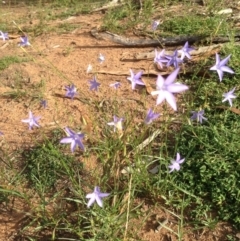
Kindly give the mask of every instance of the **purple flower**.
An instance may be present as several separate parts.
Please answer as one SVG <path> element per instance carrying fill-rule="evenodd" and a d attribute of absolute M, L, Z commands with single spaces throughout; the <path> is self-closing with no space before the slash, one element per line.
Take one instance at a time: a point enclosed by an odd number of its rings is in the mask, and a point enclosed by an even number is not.
<path fill-rule="evenodd" d="M 204 114 L 204 110 L 199 110 L 201 111 L 191 111 L 192 115 L 190 118 L 192 120 L 197 120 L 198 123 L 199 121 L 202 125 L 202 123 L 203 120 L 207 120 L 208 119 L 203 116 Z"/>
<path fill-rule="evenodd" d="M 142 86 L 146 85 L 141 81 L 143 80 L 140 80 L 141 76 L 143 73 L 143 71 L 140 71 L 135 75 L 133 71 L 130 69 L 130 72 L 131 76 L 127 78 L 130 82 L 131 81 L 133 91 L 138 83 L 138 85 L 144 85 Z"/>
<path fill-rule="evenodd" d="M 105 56 L 100 53 L 98 59 L 98 60 L 100 63 L 101 65 L 105 60 Z"/>
<path fill-rule="evenodd" d="M 156 31 L 157 28 L 160 23 L 160 21 L 154 20 L 153 19 L 152 26 L 152 30 L 155 31 Z"/>
<path fill-rule="evenodd" d="M 189 59 L 191 59 L 190 53 L 188 52 L 190 52 L 195 49 L 191 47 L 190 48 L 188 42 L 186 42 L 183 48 L 178 51 L 181 53 L 181 59 L 183 60 L 185 56 Z"/>
<path fill-rule="evenodd" d="M 166 80 L 160 75 L 158 75 L 157 81 L 156 86 L 157 84 L 156 91 L 151 91 L 151 95 L 158 95 L 156 105 L 157 105 L 161 104 L 166 98 L 166 100 L 169 104 L 175 111 L 177 110 L 176 101 L 174 96 L 173 93 L 178 93 L 188 90 L 188 86 L 178 83 L 174 83 L 175 80 L 180 69 L 181 68 L 178 68 L 172 72 L 166 79 Z"/>
<path fill-rule="evenodd" d="M 172 164 L 168 166 L 170 169 L 169 173 L 170 173 L 175 170 L 178 171 L 180 170 L 180 164 L 182 164 L 184 162 L 185 158 L 180 160 L 180 155 L 181 154 L 177 153 L 176 160 L 172 160 L 171 162 Z"/>
<path fill-rule="evenodd" d="M 72 99 L 74 98 L 74 96 L 78 94 L 77 92 L 77 88 L 73 85 L 75 84 L 73 84 L 69 86 L 65 86 L 66 94 L 66 95 L 64 96 L 69 97 Z"/>
<path fill-rule="evenodd" d="M 217 71 L 217 74 L 218 72 L 220 83 L 222 80 L 223 76 L 223 72 L 227 72 L 232 74 L 235 72 L 232 69 L 227 66 L 225 66 L 228 62 L 230 58 L 231 55 L 228 56 L 224 59 L 222 60 L 221 61 L 219 56 L 216 52 L 216 64 L 209 69 L 212 70 Z"/>
<path fill-rule="evenodd" d="M 122 126 L 123 118 L 119 118 L 115 116 L 113 116 L 113 120 L 114 118 L 113 122 L 106 123 L 109 125 L 114 126 L 114 131 L 115 133 L 116 129 L 120 132 L 122 132 L 123 127 Z"/>
<path fill-rule="evenodd" d="M 84 134 L 78 133 L 75 132 L 70 129 L 71 128 L 66 127 L 65 130 L 66 133 L 68 137 L 66 137 L 60 140 L 60 143 L 65 144 L 71 143 L 71 151 L 74 152 L 76 147 L 77 146 L 84 151 L 85 151 L 84 144 L 83 146 L 82 139 L 84 138 Z"/>
<path fill-rule="evenodd" d="M 32 126 L 40 127 L 37 121 L 42 117 L 34 117 L 31 111 L 29 111 L 29 118 L 27 119 L 22 120 L 22 122 L 27 123 L 29 123 L 29 130 L 30 130 L 34 127 Z"/>
<path fill-rule="evenodd" d="M 8 33 L 3 33 L 1 30 L 0 32 L 0 39 L 3 39 L 4 42 L 6 39 L 9 39 Z"/>
<path fill-rule="evenodd" d="M 178 68 L 178 64 L 182 62 L 182 59 L 180 58 L 178 58 L 178 52 L 179 51 L 175 50 L 172 56 L 166 55 L 165 57 L 168 59 L 167 66 L 168 67 L 172 65 L 176 68 Z"/>
<path fill-rule="evenodd" d="M 115 88 L 115 89 L 119 88 L 121 84 L 119 83 L 121 82 L 115 82 L 115 83 L 108 85 L 111 87 Z"/>
<path fill-rule="evenodd" d="M 46 100 L 42 100 L 41 99 L 40 104 L 45 110 L 47 106 L 47 101 Z"/>
<path fill-rule="evenodd" d="M 94 79 L 89 81 L 90 85 L 90 90 L 94 90 L 97 91 L 99 86 L 101 85 L 99 84 L 101 83 L 97 82 L 96 77 L 95 75 L 93 78 Z"/>
<path fill-rule="evenodd" d="M 160 64 L 158 65 L 162 68 L 163 68 L 162 63 L 166 63 L 169 61 L 165 58 L 164 51 L 165 53 L 165 49 L 164 49 L 160 52 L 157 51 L 157 49 L 155 49 L 155 54 L 154 63 Z"/>
<path fill-rule="evenodd" d="M 4 133 L 0 131 L 0 136 L 3 136 L 4 134 Z"/>
<path fill-rule="evenodd" d="M 22 36 L 24 37 L 20 37 L 21 42 L 18 44 L 18 45 L 22 47 L 29 46 L 31 45 L 28 40 L 28 37 L 26 36 Z"/>
<path fill-rule="evenodd" d="M 96 201 L 99 206 L 102 207 L 103 207 L 103 203 L 102 198 L 106 197 L 110 195 L 110 193 L 102 193 L 101 194 L 100 189 L 97 185 L 94 189 L 94 192 L 86 195 L 86 198 L 89 199 L 87 206 L 88 208 Z"/>
<path fill-rule="evenodd" d="M 228 100 L 231 107 L 232 107 L 232 99 L 236 98 L 238 96 L 234 95 L 235 88 L 237 87 L 235 87 L 230 91 L 228 92 L 223 94 L 223 97 L 226 97 L 221 101 L 224 102 Z"/>
<path fill-rule="evenodd" d="M 153 109 L 149 109 L 147 113 L 147 115 L 145 119 L 145 123 L 147 124 L 151 124 L 153 120 L 157 119 L 160 115 L 159 113 L 155 113 L 151 110 Z"/>

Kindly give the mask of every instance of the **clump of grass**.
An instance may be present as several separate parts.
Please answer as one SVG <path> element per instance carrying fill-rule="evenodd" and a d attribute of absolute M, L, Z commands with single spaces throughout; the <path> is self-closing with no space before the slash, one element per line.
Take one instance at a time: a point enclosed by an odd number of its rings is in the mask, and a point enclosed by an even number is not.
<path fill-rule="evenodd" d="M 104 17 L 103 26 L 102 25 L 103 29 L 104 29 L 118 33 L 122 33 L 123 32 L 132 26 L 134 26 L 135 22 L 133 19 L 133 10 L 131 5 L 128 5 L 120 7 L 117 9 L 108 11 Z M 130 21 L 122 21 L 127 17 L 133 20 Z"/>
<path fill-rule="evenodd" d="M 127 31 L 131 29 L 131 30 L 139 24 L 141 24 L 141 28 L 144 29 L 151 23 L 152 19 L 152 15 L 154 10 L 153 6 L 154 6 L 153 0 L 147 0 L 142 2 L 142 7 L 140 10 L 140 6 L 137 2 L 131 1 L 126 1 L 128 2 L 124 5 L 115 9 L 110 10 L 105 14 L 103 24 L 103 29 L 111 31 L 118 33 L 122 33 Z"/>
<path fill-rule="evenodd" d="M 116 240 L 123 236 L 125 221 L 127 217 L 125 210 L 130 213 L 131 218 L 136 213 L 133 205 L 133 199 L 127 206 L 123 196 L 133 191 L 126 188 L 120 190 L 112 190 L 118 198 L 104 202 L 104 209 L 94 205 L 91 209 L 86 209 L 86 193 L 93 189 L 93 183 L 97 183 L 101 186 L 101 190 L 115 188 L 112 184 L 111 180 L 106 181 L 109 176 L 109 171 L 104 172 L 102 178 L 96 177 L 100 172 L 96 170 L 91 172 L 84 170 L 84 166 L 76 159 L 74 155 L 68 155 L 64 154 L 63 150 L 59 145 L 59 140 L 62 135 L 61 131 L 55 130 L 50 140 L 46 139 L 42 144 L 38 144 L 22 152 L 23 161 L 25 166 L 24 175 L 29 182 L 30 189 L 37 193 L 40 198 L 36 204 L 31 207 L 31 214 L 28 221 L 24 225 L 23 237 L 43 237 L 46 233 L 50 233 L 47 237 L 54 240 L 61 237 L 70 238 L 83 238 L 87 239 L 91 238 L 104 239 L 113 238 Z M 105 163 L 109 160 L 105 160 L 104 168 L 111 169 L 113 168 Z M 32 227 L 36 229 L 30 234 L 26 231 Z M 100 147 L 97 151 L 103 150 Z M 115 151 L 120 150 L 116 147 Z M 114 205 L 110 204 L 114 201 Z M 112 140 L 108 143 L 112 143 Z M 111 176 L 115 174 L 111 173 Z"/>
<path fill-rule="evenodd" d="M 161 29 L 164 33 L 168 33 L 172 35 L 201 35 L 212 36 L 215 34 L 222 34 L 226 31 L 228 24 L 227 22 L 223 21 L 222 16 L 206 16 L 198 16 L 197 18 L 195 14 L 186 14 L 188 15 L 180 16 L 176 15 L 176 16 L 171 15 L 171 16 L 166 18 L 166 19 L 161 25 Z"/>
<path fill-rule="evenodd" d="M 238 133 L 240 117 L 230 112 L 225 113 L 222 111 L 215 111 L 211 113 L 209 121 L 206 125 L 200 126 L 194 126 L 184 125 L 181 134 L 178 138 L 179 144 L 179 148 L 182 153 L 188 151 L 188 161 L 181 172 L 179 173 L 175 183 L 186 190 L 190 190 L 191 193 L 205 201 L 200 205 L 196 206 L 192 212 L 193 216 L 199 220 L 203 220 L 204 216 L 211 210 L 217 212 L 217 217 L 221 220 L 233 221 L 236 225 L 240 225 L 238 207 L 240 204 L 240 200 L 238 197 L 238 191 L 236 188 L 239 184 L 239 174 L 240 166 L 238 161 L 240 157 L 236 151 L 238 148 Z M 194 199 L 189 202 L 194 204 Z M 192 200 L 191 196 L 188 197 Z"/>
<path fill-rule="evenodd" d="M 225 105 L 221 102 L 223 93 L 238 85 L 238 73 L 236 72 L 235 76 L 228 75 L 224 77 L 224 83 L 216 82 L 216 73 L 202 79 L 196 79 L 191 85 L 198 85 L 196 93 L 192 98 L 191 110 L 203 108 L 208 119 L 203 125 L 197 124 L 183 124 L 178 135 L 175 135 L 178 150 L 187 156 L 187 160 L 181 172 L 176 173 L 175 185 L 182 190 L 188 190 L 191 195 L 185 196 L 186 200 L 191 208 L 192 217 L 195 222 L 202 225 L 217 223 L 217 219 L 232 222 L 236 227 L 240 226 L 239 214 L 238 208 L 240 201 L 238 193 L 239 177 L 239 173 L 240 167 L 239 162 L 240 154 L 236 151 L 239 147 L 239 124 L 240 118 L 239 113 L 224 109 Z M 239 58 L 239 53 L 236 46 L 230 45 L 227 52 L 233 53 L 232 59 Z M 234 99 L 234 106 L 239 109 L 240 103 L 238 99 Z M 179 200 L 179 204 L 174 203 L 176 207 L 180 208 L 181 204 Z M 231 61 L 233 67 L 236 62 Z"/>
<path fill-rule="evenodd" d="M 26 62 L 30 60 L 27 58 L 23 58 L 16 56 L 7 56 L 0 59 L 0 70 L 3 70 L 7 68 L 12 64 Z"/>
<path fill-rule="evenodd" d="M 43 91 L 45 85 L 45 81 L 43 79 L 39 82 L 35 83 L 31 83 L 29 79 L 27 77 L 27 79 L 22 76 L 21 77 L 21 73 L 16 72 L 14 78 L 13 76 L 13 80 L 6 84 L 13 89 L 12 90 L 2 93 L 1 96 L 3 98 L 7 98 L 12 99 L 16 101 L 24 100 L 25 101 L 29 101 L 29 105 L 33 102 L 39 102 L 42 98 L 43 100 L 43 96 L 42 89 Z"/>
<path fill-rule="evenodd" d="M 42 190 L 48 191 L 53 188 L 58 179 L 61 179 L 66 176 L 66 174 L 62 167 L 63 162 L 67 165 L 71 166 L 73 161 L 73 157 L 62 154 L 59 146 L 47 140 L 43 143 L 32 148 L 24 151 L 22 155 L 26 168 L 25 176 L 30 182 L 33 189 L 44 191 Z"/>
<path fill-rule="evenodd" d="M 82 14 L 86 14 L 88 13 L 95 8 L 100 7 L 105 4 L 109 2 L 105 0 L 100 1 L 96 0 L 88 0 L 84 1 L 72 0 L 56 0 L 51 3 L 51 8 L 54 9 L 61 9 L 61 12 L 53 15 L 51 15 L 51 19 L 56 19 L 58 18 L 63 19 L 68 17 L 71 16 Z"/>

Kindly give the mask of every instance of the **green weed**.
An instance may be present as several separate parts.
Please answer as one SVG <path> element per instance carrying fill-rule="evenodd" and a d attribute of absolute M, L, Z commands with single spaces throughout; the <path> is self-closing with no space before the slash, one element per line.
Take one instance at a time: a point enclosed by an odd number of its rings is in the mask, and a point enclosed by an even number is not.
<path fill-rule="evenodd" d="M 7 99 L 7 98 L 16 100 L 17 101 L 21 101 L 19 100 L 25 101 L 26 106 L 28 106 L 35 103 L 39 103 L 43 98 L 43 92 L 45 84 L 45 83 L 44 79 L 37 83 L 31 83 L 29 79 L 22 76 L 21 77 L 21 73 L 16 72 L 15 75 L 12 80 L 11 79 L 7 85 L 8 86 L 12 88 L 12 90 L 8 91 L 5 92 L 1 94 L 1 97 Z"/>
<path fill-rule="evenodd" d="M 43 192 L 47 191 L 51 188 L 53 188 L 58 179 L 64 178 L 66 174 L 62 168 L 62 162 L 64 162 L 70 166 L 73 161 L 73 157 L 63 155 L 58 147 L 48 141 L 40 145 L 36 146 L 32 149 L 24 151 L 22 154 L 24 161 L 25 166 L 26 164 L 26 172 L 25 176 L 30 182 L 33 188 L 39 191 Z"/>
<path fill-rule="evenodd" d="M 166 19 L 160 27 L 160 28 L 163 32 L 164 33 L 171 33 L 171 35 L 201 35 L 212 36 L 221 34 L 225 33 L 225 32 L 227 28 L 227 22 L 223 20 L 223 17 L 217 16 L 208 16 L 210 17 L 202 16 L 198 16 L 197 18 L 195 14 L 190 14 L 182 16 L 177 16 L 179 15 L 174 16 L 170 13 L 169 12 L 170 16 L 169 17 L 165 16 Z"/>
<path fill-rule="evenodd" d="M 26 62 L 30 60 L 27 58 L 21 58 L 17 56 L 7 56 L 0 59 L 0 71 L 5 69 L 9 67 L 12 64 Z"/>

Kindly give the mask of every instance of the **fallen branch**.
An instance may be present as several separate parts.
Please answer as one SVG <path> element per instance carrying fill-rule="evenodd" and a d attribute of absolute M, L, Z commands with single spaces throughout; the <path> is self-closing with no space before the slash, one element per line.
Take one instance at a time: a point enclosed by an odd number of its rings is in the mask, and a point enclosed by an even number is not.
<path fill-rule="evenodd" d="M 138 152 L 142 150 L 152 142 L 161 132 L 161 130 L 157 130 L 153 132 L 151 136 L 150 136 L 146 139 L 140 144 L 136 147 L 134 151 L 137 152 Z"/>
<path fill-rule="evenodd" d="M 125 5 L 126 3 L 127 2 L 122 2 L 122 3 L 117 0 L 114 0 L 112 1 L 106 5 L 103 6 L 99 8 L 97 8 L 91 11 L 91 13 L 95 12 L 102 11 L 114 8 Z"/>
<path fill-rule="evenodd" d="M 98 39 L 111 41 L 125 46 L 128 47 L 147 47 L 168 46 L 174 46 L 181 45 L 185 44 L 188 40 L 189 44 L 190 44 L 201 41 L 213 43 L 221 43 L 230 42 L 230 38 L 225 36 L 222 36 L 210 37 L 206 35 L 184 36 L 169 37 L 163 38 L 165 37 L 160 37 L 157 39 L 148 39 L 144 38 L 140 39 L 128 38 L 124 36 L 117 35 L 107 31 L 105 32 L 100 32 L 95 28 L 91 30 L 91 35 Z M 240 41 L 240 33 L 237 33 L 234 37 L 235 42 L 236 42 Z"/>
<path fill-rule="evenodd" d="M 101 70 L 96 72 L 99 74 L 106 74 L 120 76 L 126 76 L 130 75 L 130 72 L 128 71 L 117 71 L 119 70 L 113 71 Z M 158 72 L 154 70 L 144 70 L 147 71 L 143 73 L 143 76 L 154 75 L 158 75 L 159 73 L 160 72 Z M 170 73 L 172 71 L 165 71 L 160 73 L 162 74 L 163 75 L 165 75 Z"/>
<path fill-rule="evenodd" d="M 215 107 L 219 109 L 229 110 L 234 113 L 240 115 L 240 109 L 239 109 L 232 107 L 220 106 Z"/>
<path fill-rule="evenodd" d="M 1 49 L 7 48 L 6 47 L 10 44 L 7 42 L 3 44 L 0 48 Z"/>

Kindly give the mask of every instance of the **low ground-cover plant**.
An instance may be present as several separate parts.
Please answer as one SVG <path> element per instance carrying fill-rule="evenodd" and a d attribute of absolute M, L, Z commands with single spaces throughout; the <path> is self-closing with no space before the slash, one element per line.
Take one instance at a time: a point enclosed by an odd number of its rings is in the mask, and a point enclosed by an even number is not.
<path fill-rule="evenodd" d="M 30 61 L 26 58 L 24 58 L 16 56 L 7 56 L 0 59 L 0 69 L 1 71 L 7 68 L 12 64 L 16 63 L 20 63 L 28 61 Z"/>
<path fill-rule="evenodd" d="M 230 112 L 225 113 L 221 110 L 214 114 L 214 120 L 209 119 L 202 125 L 193 126 L 189 125 L 185 125 L 182 127 L 181 134 L 178 138 L 178 142 L 181 142 L 180 151 L 184 153 L 189 149 L 188 161 L 184 166 L 182 172 L 179 172 L 176 180 L 176 184 L 197 196 L 202 198 L 203 202 L 197 205 L 191 213 L 201 222 L 202 218 L 211 210 L 217 211 L 217 217 L 222 220 L 232 221 L 239 227 L 239 216 L 238 207 L 240 203 L 238 187 L 239 187 L 239 154 L 237 150 L 239 149 L 239 117 Z M 230 121 L 232 125 L 229 126 Z"/>

